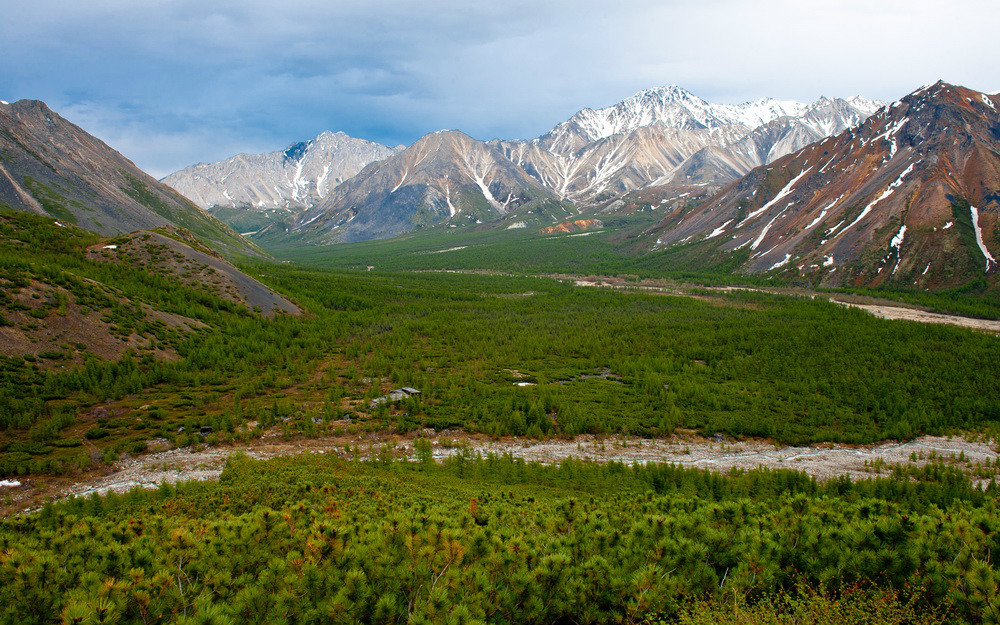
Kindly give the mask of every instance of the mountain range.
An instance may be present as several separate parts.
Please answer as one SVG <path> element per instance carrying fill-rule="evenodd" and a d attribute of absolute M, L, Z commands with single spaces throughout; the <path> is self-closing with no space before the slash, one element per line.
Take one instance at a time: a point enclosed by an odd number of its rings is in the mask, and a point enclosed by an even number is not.
<path fill-rule="evenodd" d="M 572 212 L 565 201 L 583 209 L 627 192 L 653 185 L 722 185 L 733 181 L 753 168 L 864 120 L 880 103 L 858 97 L 849 100 L 822 98 L 813 104 L 766 99 L 739 105 L 712 104 L 676 86 L 647 90 L 609 108 L 583 110 L 541 137 L 528 141 L 477 141 L 457 131 L 431 133 L 401 151 L 326 132 L 311 143 L 292 145 L 287 151 L 261 155 L 241 155 L 219 163 L 189 167 L 163 179 L 239 229 L 266 240 L 288 235 L 301 241 L 328 242 L 380 238 L 439 223 L 468 224 L 516 217 L 548 223 L 559 221 Z M 371 162 L 350 179 L 336 163 L 333 169 L 345 175 L 330 179 L 331 162 L 359 165 L 367 157 Z M 334 182 L 347 179 L 344 189 L 334 188 Z M 339 137 L 335 146 L 323 137 Z"/>
<path fill-rule="evenodd" d="M 497 145 L 478 141 L 459 131 L 440 131 L 423 137 L 406 149 L 384 161 L 373 163 L 332 192 L 329 198 L 301 215 L 289 233 L 311 243 L 327 243 L 391 237 L 419 228 L 444 223 L 469 225 L 488 221 L 514 224 L 527 214 L 550 223 L 577 213 L 572 205 L 560 201 L 536 179 L 505 157 Z"/>
<path fill-rule="evenodd" d="M 766 100 L 735 106 L 710 104 L 674 87 L 647 91 L 608 109 L 582 111 L 537 140 L 480 142 L 456 130 L 435 132 L 400 150 L 330 133 L 272 155 L 240 156 L 220 164 L 198 166 L 188 180 L 204 182 L 210 178 L 251 181 L 247 204 L 239 202 L 229 187 L 221 192 L 231 216 L 257 214 L 253 236 L 270 244 L 316 245 L 390 237 L 429 227 L 539 228 L 636 210 L 652 210 L 659 222 L 628 244 L 619 234 L 616 243 L 644 253 L 668 250 L 674 259 L 688 256 L 702 263 L 708 254 L 743 272 L 768 272 L 815 284 L 943 288 L 996 279 L 1000 238 L 1000 97 L 941 82 L 924 87 L 866 116 L 873 101 L 824 99 L 812 104 Z M 0 204 L 48 216 L 105 235 L 174 227 L 188 230 L 224 253 L 263 254 L 261 249 L 174 190 L 148 177 L 123 156 L 35 100 L 0 104 Z M 265 162 L 273 181 L 282 176 L 292 187 L 277 186 L 273 197 L 251 171 Z M 796 148 L 827 131 L 834 133 Z M 202 203 L 212 195 L 198 191 Z"/>
<path fill-rule="evenodd" d="M 822 98 L 811 104 L 767 98 L 739 105 L 712 104 L 676 86 L 645 90 L 613 106 L 596 110 L 584 109 L 543 136 L 530 141 L 499 142 L 508 156 L 562 197 L 586 207 L 602 196 L 616 195 L 651 185 L 729 183 L 751 169 L 862 121 L 882 104 L 859 96 L 849 100 Z"/>

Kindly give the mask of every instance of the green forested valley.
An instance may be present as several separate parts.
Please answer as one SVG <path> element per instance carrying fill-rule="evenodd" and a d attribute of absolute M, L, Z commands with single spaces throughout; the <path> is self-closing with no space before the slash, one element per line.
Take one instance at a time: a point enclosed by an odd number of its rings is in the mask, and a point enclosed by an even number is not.
<path fill-rule="evenodd" d="M 841 442 L 856 443 L 995 427 L 1000 421 L 1000 379 L 991 375 L 998 351 L 996 336 L 948 327 L 886 321 L 827 302 L 749 292 L 680 297 L 587 289 L 549 279 L 488 275 L 327 271 L 270 264 L 247 269 L 303 306 L 308 314 L 267 319 L 232 303 L 150 272 L 88 261 L 78 249 L 50 250 L 43 244 L 24 246 L 13 240 L 4 255 L 6 314 L 25 308 L 12 294 L 40 281 L 60 293 L 37 298 L 26 325 L 58 319 L 67 304 L 110 319 L 114 333 L 140 339 L 117 359 L 101 358 L 68 341 L 42 353 L 3 356 L 0 402 L 0 473 L 61 472 L 91 461 L 95 446 L 109 459 L 142 449 L 150 438 L 166 438 L 183 447 L 201 425 L 213 426 L 213 442 L 247 433 L 247 422 L 262 428 L 277 424 L 291 432 L 456 429 L 493 435 L 568 436 L 585 433 L 663 436 L 679 429 L 770 438 L 779 443 Z M 401 385 L 421 389 L 421 397 L 370 407 L 370 401 Z M 170 328 L 149 314 L 150 307 L 191 320 L 187 326 Z"/>
<path fill-rule="evenodd" d="M 118 460 L 164 448 L 239 445 L 268 433 L 293 441 L 316 436 L 459 434 L 572 440 L 577 435 L 663 437 L 673 435 L 763 439 L 776 444 L 863 444 L 930 434 L 992 437 L 1000 423 L 998 336 L 953 327 L 889 321 L 819 299 L 743 291 L 707 291 L 687 296 L 582 288 L 569 281 L 520 275 L 335 268 L 299 263 L 249 263 L 241 268 L 301 306 L 304 314 L 267 317 L 162 273 L 92 261 L 86 249 L 115 243 L 26 214 L 2 213 L 0 221 L 0 331 L 5 339 L 0 365 L 0 478 L 42 480 L 106 471 Z M 715 473 L 666 465 L 624 466 L 567 461 L 552 467 L 462 452 L 440 465 L 431 460 L 425 438 L 417 438 L 418 462 L 398 462 L 388 448 L 364 461 L 322 456 L 230 461 L 220 481 L 73 499 L 0 520 L 0 619 L 7 623 L 868 623 L 997 622 L 997 496 L 990 464 L 971 475 L 944 461 L 851 483 L 847 478 L 819 481 L 791 470 Z M 421 391 L 398 401 L 372 402 L 401 386 Z M 115 343 L 95 343 L 88 328 L 98 327 Z"/>

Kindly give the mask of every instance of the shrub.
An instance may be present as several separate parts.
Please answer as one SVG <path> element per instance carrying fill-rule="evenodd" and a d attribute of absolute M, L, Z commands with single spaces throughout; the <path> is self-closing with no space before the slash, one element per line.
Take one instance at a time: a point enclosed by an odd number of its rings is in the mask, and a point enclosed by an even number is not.
<path fill-rule="evenodd" d="M 100 427 L 93 427 L 85 432 L 85 437 L 89 440 L 95 440 L 99 439 L 104 438 L 110 435 L 110 430 Z"/>

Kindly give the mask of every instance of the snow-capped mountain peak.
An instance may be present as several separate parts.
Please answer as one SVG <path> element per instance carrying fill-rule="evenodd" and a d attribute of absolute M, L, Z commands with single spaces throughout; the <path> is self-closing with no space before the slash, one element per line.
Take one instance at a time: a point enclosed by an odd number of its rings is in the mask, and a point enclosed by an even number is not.
<path fill-rule="evenodd" d="M 881 103 L 859 97 L 848 100 L 823 97 L 812 104 L 766 97 L 740 104 L 716 104 L 707 101 L 676 85 L 643 90 L 610 107 L 583 110 L 532 142 L 506 142 L 510 157 L 545 185 L 573 201 L 587 203 L 599 196 L 626 192 L 652 184 L 717 184 L 731 181 L 756 166 L 771 161 L 812 142 L 858 124 L 876 110 Z"/>
<path fill-rule="evenodd" d="M 847 99 L 846 101 L 853 106 L 860 109 L 869 110 L 873 112 L 885 104 L 880 101 L 871 99 L 858 95 Z"/>
<path fill-rule="evenodd" d="M 257 210 L 271 210 L 276 209 L 294 211 L 309 207 L 328 196 L 335 187 L 358 172 L 369 163 L 387 158 L 400 150 L 350 136 L 343 132 L 324 131 L 314 139 L 293 143 L 281 151 L 263 154 L 240 154 L 220 162 L 191 166 L 164 178 L 164 182 L 182 193 L 204 208 L 223 206 L 233 208 L 250 206 Z"/>
<path fill-rule="evenodd" d="M 686 130 L 719 128 L 732 125 L 742 126 L 748 131 L 783 117 L 800 117 L 817 108 L 828 107 L 831 102 L 844 102 L 854 109 L 862 120 L 873 112 L 882 104 L 859 96 L 848 100 L 832 100 L 823 97 L 812 105 L 796 101 L 765 98 L 736 105 L 711 103 L 678 86 L 672 85 L 643 90 L 615 105 L 598 109 L 585 108 L 541 138 L 540 142 L 554 152 L 564 152 L 577 149 L 584 144 L 656 124 L 675 129 Z"/>
<path fill-rule="evenodd" d="M 299 226 L 313 228 L 350 218 L 353 235 L 397 232 L 385 224 L 379 225 L 350 207 L 371 207 L 386 200 L 395 207 L 393 214 L 404 215 L 399 202 L 423 202 L 434 215 L 467 215 L 468 198 L 483 198 L 481 203 L 502 216 L 544 191 L 583 206 L 599 204 L 626 192 L 652 185 L 709 190 L 731 182 L 751 169 L 860 122 L 874 110 L 869 101 L 822 98 L 810 104 L 767 97 L 740 104 L 715 104 L 674 85 L 643 90 L 613 106 L 582 110 L 541 137 L 528 141 L 494 141 L 481 145 L 460 132 L 443 130 L 423 137 L 397 158 L 386 158 L 399 150 L 363 143 L 344 134 L 328 132 L 269 155 L 241 155 L 217 164 L 191 167 L 165 179 L 203 207 L 214 206 L 240 212 L 245 206 L 285 219 L 304 210 Z M 343 188 L 337 187 L 373 160 L 384 161 Z M 256 222 L 246 222 L 240 214 L 240 231 L 261 232 Z M 329 222 L 317 216 L 328 209 L 340 216 Z"/>

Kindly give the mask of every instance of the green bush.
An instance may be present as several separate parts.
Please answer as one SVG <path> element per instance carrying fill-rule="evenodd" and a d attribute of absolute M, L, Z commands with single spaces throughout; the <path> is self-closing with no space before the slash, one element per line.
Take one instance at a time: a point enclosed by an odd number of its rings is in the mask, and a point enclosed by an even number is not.
<path fill-rule="evenodd" d="M 100 427 L 95 426 L 89 429 L 85 433 L 85 437 L 89 440 L 95 440 L 104 438 L 110 435 L 110 430 Z"/>
<path fill-rule="evenodd" d="M 78 447 L 82 445 L 82 441 L 77 438 L 70 438 L 68 439 L 59 439 L 51 441 L 49 444 L 55 447 L 63 448 L 67 448 Z"/>

